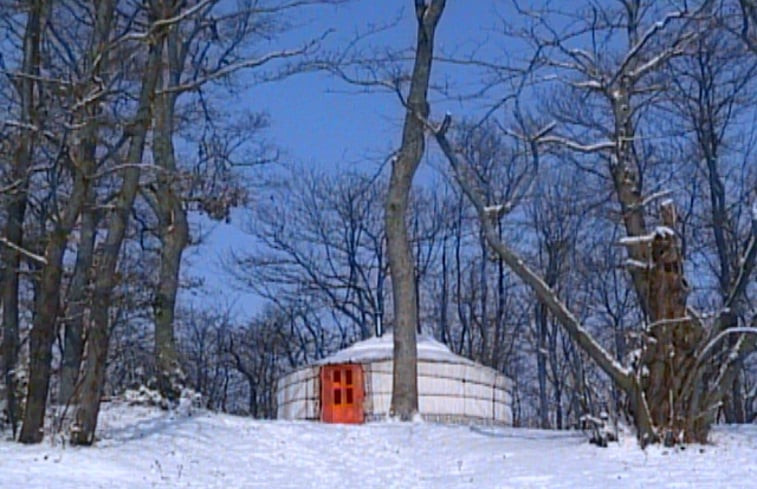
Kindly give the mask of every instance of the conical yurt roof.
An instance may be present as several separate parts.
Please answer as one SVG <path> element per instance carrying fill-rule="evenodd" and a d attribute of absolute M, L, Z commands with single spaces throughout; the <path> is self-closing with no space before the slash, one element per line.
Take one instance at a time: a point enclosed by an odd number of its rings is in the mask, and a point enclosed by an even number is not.
<path fill-rule="evenodd" d="M 374 337 L 358 342 L 319 361 L 315 364 L 322 365 L 350 363 L 366 363 L 393 359 L 393 333 L 386 333 L 380 337 Z M 418 361 L 438 362 L 480 366 L 472 361 L 454 353 L 444 344 L 429 336 L 419 335 L 417 342 Z"/>

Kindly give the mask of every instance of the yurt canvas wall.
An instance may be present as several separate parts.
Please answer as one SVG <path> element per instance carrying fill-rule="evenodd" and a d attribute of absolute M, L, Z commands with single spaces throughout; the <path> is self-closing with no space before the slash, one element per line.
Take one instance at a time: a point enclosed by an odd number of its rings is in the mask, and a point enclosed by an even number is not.
<path fill-rule="evenodd" d="M 442 344 L 430 338 L 418 338 L 418 366 L 419 412 L 425 420 L 449 422 L 469 422 L 510 425 L 512 421 L 511 381 L 501 373 L 454 354 Z M 388 414 L 391 400 L 393 340 L 391 334 L 378 338 L 374 338 L 358 343 L 331 356 L 314 365 L 299 369 L 281 378 L 277 388 L 278 415 L 279 419 L 297 419 L 320 420 L 320 391 L 319 370 L 322 365 L 357 364 L 362 365 L 365 387 L 364 411 L 366 421 L 384 419 Z"/>
<path fill-rule="evenodd" d="M 309 366 L 296 370 L 278 380 L 277 389 L 277 418 L 292 420 L 320 420 L 320 401 L 319 376 L 320 366 Z"/>

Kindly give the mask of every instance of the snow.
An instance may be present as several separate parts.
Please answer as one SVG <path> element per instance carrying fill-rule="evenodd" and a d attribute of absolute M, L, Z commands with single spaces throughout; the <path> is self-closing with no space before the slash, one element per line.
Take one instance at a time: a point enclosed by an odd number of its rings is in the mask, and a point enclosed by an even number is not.
<path fill-rule="evenodd" d="M 343 363 L 363 363 L 393 359 L 393 334 L 386 333 L 380 337 L 374 337 L 357 343 L 317 362 L 317 364 L 323 365 Z M 447 346 L 431 337 L 420 334 L 417 340 L 417 352 L 419 361 L 424 361 L 456 363 L 474 366 L 474 362 L 451 352 Z"/>
<path fill-rule="evenodd" d="M 656 238 L 662 238 L 675 237 L 675 231 L 667 226 L 657 226 L 653 232 L 645 235 L 623 237 L 619 241 L 620 245 L 630 246 L 653 242 L 652 241 Z"/>
<path fill-rule="evenodd" d="M 505 206 L 503 204 L 500 204 L 496 205 L 488 206 L 484 207 L 484 212 L 488 214 L 492 214 L 496 215 L 500 214 L 505 210 Z"/>
<path fill-rule="evenodd" d="M 654 234 L 662 238 L 669 237 L 675 237 L 675 231 L 669 227 L 667 226 L 656 226 Z"/>
<path fill-rule="evenodd" d="M 633 236 L 624 237 L 619 240 L 620 245 L 630 246 L 652 242 L 654 238 L 653 232 L 652 234 Z"/>
<path fill-rule="evenodd" d="M 625 260 L 625 266 L 628 268 L 635 268 L 644 270 L 648 270 L 650 268 L 648 263 L 642 262 L 641 261 L 629 258 Z"/>
<path fill-rule="evenodd" d="M 50 442 L 28 447 L 7 441 L 0 441 L 0 470 L 2 487 L 31 489 L 132 488 L 290 488 L 359 487 L 363 489 L 405 488 L 603 488 L 752 488 L 757 475 L 757 425 L 716 429 L 713 445 L 678 448 L 651 447 L 642 452 L 632 437 L 626 436 L 606 449 L 588 444 L 581 433 L 504 428 L 439 425 L 428 423 L 375 423 L 353 426 L 300 422 L 263 421 L 199 411 L 190 415 L 109 402 L 102 413 L 101 440 L 93 448 L 51 446 Z"/>

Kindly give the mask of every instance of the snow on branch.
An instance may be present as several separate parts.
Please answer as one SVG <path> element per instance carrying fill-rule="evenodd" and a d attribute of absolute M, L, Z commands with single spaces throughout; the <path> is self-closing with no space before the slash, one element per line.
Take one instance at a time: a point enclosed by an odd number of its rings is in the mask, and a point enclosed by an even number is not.
<path fill-rule="evenodd" d="M 10 241 L 4 237 L 0 237 L 0 243 L 32 260 L 37 262 L 43 265 L 47 265 L 47 261 L 45 257 L 34 253 Z"/>
<path fill-rule="evenodd" d="M 649 233 L 649 234 L 637 236 L 630 236 L 622 238 L 618 241 L 620 245 L 627 246 L 634 246 L 638 245 L 652 242 L 654 238 L 654 233 Z"/>
<path fill-rule="evenodd" d="M 674 237 L 676 234 L 674 230 L 667 226 L 657 226 L 653 232 L 644 235 L 623 237 L 619 240 L 619 244 L 625 246 L 634 246 L 642 244 L 651 243 L 656 238 L 663 238 Z"/>
<path fill-rule="evenodd" d="M 742 294 L 745 289 L 750 277 L 754 270 L 757 259 L 757 200 L 752 204 L 751 215 L 751 235 L 742 256 L 739 261 L 739 268 L 733 285 L 724 304 L 725 307 L 731 307 L 738 297 Z"/>
<path fill-rule="evenodd" d="M 573 82 L 567 82 L 572 86 L 576 88 L 594 90 L 604 90 L 604 85 L 600 81 L 596 80 L 585 80 L 587 81 Z"/>
<path fill-rule="evenodd" d="M 647 206 L 657 200 L 665 198 L 661 203 L 662 206 L 672 204 L 672 199 L 667 198 L 672 192 L 669 190 L 663 190 L 661 191 L 655 192 L 644 197 L 640 203 L 634 205 L 633 208 L 642 208 Z"/>
<path fill-rule="evenodd" d="M 450 125 L 451 116 L 447 114 L 443 123 L 432 132 L 438 144 L 451 166 L 456 179 L 463 192 L 476 210 L 487 241 L 494 250 L 515 274 L 534 291 L 540 302 L 545 305 L 570 335 L 579 345 L 618 386 L 631 395 L 636 395 L 638 388 L 631 371 L 621 365 L 608 351 L 603 348 L 562 301 L 557 296 L 554 290 L 535 272 L 510 248 L 501 240 L 488 215 L 479 190 L 472 186 L 465 174 L 465 167 L 445 135 Z"/>
<path fill-rule="evenodd" d="M 654 23 L 630 49 L 624 58 L 614 78 L 617 78 L 623 74 L 627 74 L 627 69 L 640 54 L 645 46 L 661 31 L 662 31 L 674 20 L 681 19 L 689 14 L 686 9 L 668 13 L 663 19 Z M 635 70 L 635 75 L 641 75 L 650 67 L 654 66 L 661 61 L 660 57 L 669 52 L 669 49 L 641 66 L 646 67 L 644 71 L 640 69 Z"/>
<path fill-rule="evenodd" d="M 510 203 L 504 204 L 492 205 L 484 207 L 484 211 L 488 216 L 493 217 L 500 217 L 510 211 L 512 207 Z"/>
<path fill-rule="evenodd" d="M 539 143 L 548 143 L 557 144 L 582 153 L 594 153 L 604 151 L 616 149 L 616 143 L 612 141 L 602 141 L 592 144 L 584 144 L 559 136 L 546 136 L 539 139 Z"/>
<path fill-rule="evenodd" d="M 657 237 L 663 237 L 661 238 L 669 237 L 673 237 L 676 235 L 675 231 L 671 228 L 667 226 L 658 226 L 655 228 L 654 235 Z"/>
<path fill-rule="evenodd" d="M 524 134 L 508 130 L 506 133 L 516 138 L 524 141 L 535 142 L 543 142 L 548 134 L 556 127 L 557 124 L 554 120 L 536 131 L 536 133 L 532 135 L 524 135 Z"/>
<path fill-rule="evenodd" d="M 647 270 L 651 269 L 650 264 L 634 259 L 629 258 L 625 260 L 624 265 L 627 268 L 633 268 L 641 270 Z"/>
<path fill-rule="evenodd" d="M 753 327 L 731 327 L 733 328 L 728 328 L 722 331 L 711 340 L 702 350 L 698 357 L 698 363 L 702 363 L 710 354 L 718 343 L 727 336 L 731 334 L 750 334 L 757 335 L 757 328 Z M 732 352 L 731 355 L 737 354 L 737 352 Z M 731 360 L 735 360 L 735 358 L 731 358 Z"/>
<path fill-rule="evenodd" d="M 179 23 L 193 15 L 211 4 L 212 0 L 204 0 L 187 9 L 180 12 L 176 15 L 169 18 L 159 19 L 150 24 L 149 28 L 145 31 L 137 32 L 130 32 L 116 39 L 113 44 L 116 44 L 131 41 L 143 41 L 149 39 L 160 27 L 167 27 Z"/>

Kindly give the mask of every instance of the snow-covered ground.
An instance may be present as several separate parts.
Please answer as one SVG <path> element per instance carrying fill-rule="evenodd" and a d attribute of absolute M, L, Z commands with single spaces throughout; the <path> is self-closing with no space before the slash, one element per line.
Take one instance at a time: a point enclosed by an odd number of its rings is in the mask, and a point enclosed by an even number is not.
<path fill-rule="evenodd" d="M 38 446 L 24 446 L 4 440 L 0 444 L 0 487 L 6 489 L 158 488 L 380 488 L 587 488 L 757 488 L 757 426 L 719 429 L 713 434 L 713 445 L 671 449 L 653 447 L 642 452 L 631 437 L 604 449 L 588 444 L 582 434 L 521 429 L 481 428 L 420 423 L 376 423 L 359 426 L 328 425 L 304 422 L 266 422 L 200 411 L 190 415 L 171 413 L 150 408 L 109 404 L 101 418 L 101 441 L 93 448 L 54 446 L 48 441 Z"/>

